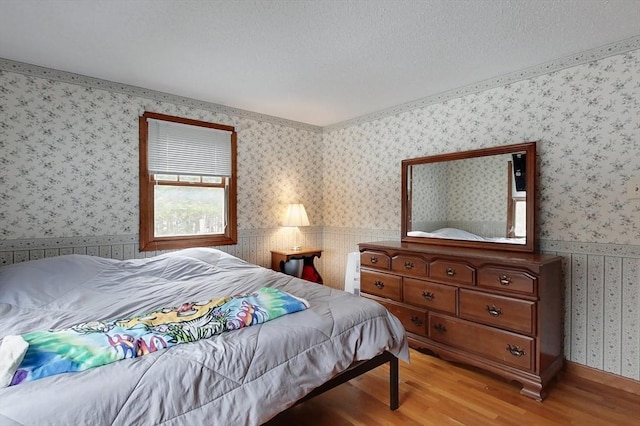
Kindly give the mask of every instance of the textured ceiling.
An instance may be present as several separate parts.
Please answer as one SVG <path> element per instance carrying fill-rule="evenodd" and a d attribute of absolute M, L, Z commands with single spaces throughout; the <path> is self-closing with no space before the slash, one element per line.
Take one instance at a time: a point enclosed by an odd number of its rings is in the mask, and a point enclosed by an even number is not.
<path fill-rule="evenodd" d="M 320 126 L 326 126 L 523 69 L 640 35 L 640 0 L 371 0 L 367 1 L 299 0 L 179 1 L 161 0 L 0 0 L 0 57 L 8 59 L 150 89 Z"/>

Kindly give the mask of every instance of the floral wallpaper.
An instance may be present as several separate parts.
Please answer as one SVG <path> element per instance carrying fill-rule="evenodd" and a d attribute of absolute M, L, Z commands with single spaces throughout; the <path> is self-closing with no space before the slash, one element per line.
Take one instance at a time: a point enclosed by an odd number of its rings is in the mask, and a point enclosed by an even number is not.
<path fill-rule="evenodd" d="M 321 135 L 315 132 L 221 114 L 194 108 L 9 72 L 0 72 L 0 106 L 2 112 L 0 122 L 0 239 L 26 239 L 30 238 L 133 234 L 138 232 L 138 117 L 144 110 L 233 125 L 238 133 L 238 229 L 278 227 L 288 202 L 304 202 L 312 224 L 322 224 L 321 170 L 316 165 L 321 155 Z"/>
<path fill-rule="evenodd" d="M 423 165 L 411 165 L 411 178 L 410 188 L 406 189 L 410 191 L 411 203 L 411 213 L 412 217 L 411 230 L 429 232 L 435 230 L 426 228 L 419 224 L 439 223 L 448 219 L 448 199 L 450 195 L 447 163 L 431 163 Z"/>
<path fill-rule="evenodd" d="M 146 256 L 136 249 L 138 222 L 138 115 L 146 110 L 233 125 L 238 132 L 238 171 L 239 243 L 222 248 L 256 264 L 269 265 L 271 249 L 287 247 L 293 237 L 279 227 L 287 202 L 304 202 L 312 226 L 302 233 L 305 245 L 320 246 L 324 251 L 318 265 L 327 285 L 342 287 L 347 254 L 357 249 L 358 242 L 400 238 L 400 163 L 402 159 L 537 140 L 539 174 L 537 200 L 541 250 L 564 257 L 565 356 L 572 361 L 640 381 L 640 200 L 630 200 L 630 178 L 640 176 L 640 50 L 634 50 L 431 105 L 425 105 L 343 127 L 330 126 L 321 133 L 307 126 L 292 125 L 283 119 L 262 119 L 227 108 L 208 109 L 197 102 L 176 103 L 171 95 L 149 98 L 146 88 L 120 89 L 117 83 L 81 85 L 69 81 L 77 77 L 52 78 L 62 72 L 29 73 L 29 66 L 14 64 L 8 66 L 25 72 L 0 71 L 0 264 L 71 253 L 120 258 Z"/>
<path fill-rule="evenodd" d="M 448 204 L 448 219 L 456 221 L 492 221 L 503 222 L 506 230 L 507 192 L 507 163 L 510 159 L 509 155 L 498 156 L 469 159 L 449 164 L 449 188 L 450 200 Z"/>
<path fill-rule="evenodd" d="M 541 239 L 624 244 L 640 244 L 640 203 L 629 199 L 629 178 L 640 175 L 640 85 L 638 77 L 640 66 L 640 51 L 636 50 L 560 71 L 346 128 L 338 129 L 324 134 L 324 196 L 325 226 L 400 229 L 400 165 L 401 159 L 538 140 L 538 220 Z"/>

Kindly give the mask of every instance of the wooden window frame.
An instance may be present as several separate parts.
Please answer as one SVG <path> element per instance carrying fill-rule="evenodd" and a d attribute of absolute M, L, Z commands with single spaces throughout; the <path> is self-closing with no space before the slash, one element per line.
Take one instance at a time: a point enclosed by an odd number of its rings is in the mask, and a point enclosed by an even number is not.
<path fill-rule="evenodd" d="M 234 127 L 220 124 L 149 112 L 145 112 L 139 119 L 139 162 L 140 172 L 139 176 L 140 194 L 140 218 L 139 251 L 147 251 L 230 245 L 237 244 L 237 178 L 236 174 L 237 144 L 237 134 Z M 162 237 L 156 237 L 154 223 L 155 216 L 154 205 L 154 189 L 158 183 L 148 171 L 148 119 L 153 119 L 209 128 L 231 132 L 231 176 L 227 178 L 227 198 L 225 202 L 225 209 L 227 220 L 224 234 Z M 189 187 L 220 187 L 220 184 L 163 181 L 162 185 L 169 185 Z"/>

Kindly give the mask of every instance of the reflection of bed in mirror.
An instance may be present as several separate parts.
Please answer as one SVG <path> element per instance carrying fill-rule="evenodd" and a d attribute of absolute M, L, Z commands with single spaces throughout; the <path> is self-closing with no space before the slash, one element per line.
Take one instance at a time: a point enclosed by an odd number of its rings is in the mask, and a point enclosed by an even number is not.
<path fill-rule="evenodd" d="M 463 230 L 452 228 L 442 228 L 432 232 L 416 231 L 408 231 L 406 236 L 415 237 L 439 238 L 460 240 L 473 241 L 479 241 L 492 242 L 505 243 L 526 244 L 526 238 L 489 237 L 483 237 Z"/>
<path fill-rule="evenodd" d="M 459 241 L 468 246 L 530 252 L 534 250 L 534 225 L 535 161 L 535 142 L 403 160 L 402 165 L 403 193 L 402 240 L 408 242 L 419 242 L 428 239 L 436 239 L 431 243 L 453 244 Z"/>

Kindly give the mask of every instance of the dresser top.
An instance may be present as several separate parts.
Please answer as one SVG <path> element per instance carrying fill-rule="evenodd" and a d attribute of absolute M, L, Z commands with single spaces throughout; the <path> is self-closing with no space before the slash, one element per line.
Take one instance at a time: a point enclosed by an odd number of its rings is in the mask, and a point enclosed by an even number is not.
<path fill-rule="evenodd" d="M 561 257 L 554 255 L 483 249 L 469 248 L 461 248 L 450 246 L 441 246 L 429 244 L 424 244 L 410 243 L 398 241 L 379 241 L 375 242 L 358 243 L 360 251 L 371 250 L 371 249 L 388 251 L 391 256 L 395 253 L 408 253 L 432 255 L 439 255 L 464 259 L 469 258 L 498 261 L 503 263 L 522 264 L 543 264 L 556 262 L 561 260 Z"/>

